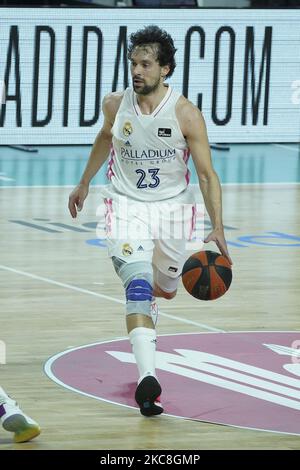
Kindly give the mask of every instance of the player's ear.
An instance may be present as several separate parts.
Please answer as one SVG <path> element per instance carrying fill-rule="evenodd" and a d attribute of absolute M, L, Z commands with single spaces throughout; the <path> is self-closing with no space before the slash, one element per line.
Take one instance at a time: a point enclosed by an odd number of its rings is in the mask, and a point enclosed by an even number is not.
<path fill-rule="evenodd" d="M 170 70 L 170 69 L 169 65 L 166 65 L 162 67 L 161 70 L 161 77 L 166 78 L 166 77 L 168 74 Z"/>

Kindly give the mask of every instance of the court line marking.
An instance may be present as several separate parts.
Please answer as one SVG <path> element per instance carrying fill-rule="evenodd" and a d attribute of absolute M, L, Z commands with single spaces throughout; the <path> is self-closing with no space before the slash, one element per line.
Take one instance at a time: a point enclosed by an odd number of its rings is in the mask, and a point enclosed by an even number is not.
<path fill-rule="evenodd" d="M 44 282 L 55 285 L 82 293 L 105 299 L 120 304 L 125 305 L 125 301 L 103 294 L 97 293 L 93 291 L 77 287 L 70 284 L 64 283 L 48 278 L 37 275 L 27 272 L 15 269 L 4 265 L 0 265 L 0 268 L 7 271 Z M 168 314 L 163 312 L 159 309 L 159 314 L 164 317 L 169 318 L 173 320 L 192 325 L 211 331 L 219 333 L 225 333 L 226 331 L 203 324 L 179 317 Z"/>
<path fill-rule="evenodd" d="M 272 144 L 272 145 L 286 149 L 291 151 L 300 153 L 300 151 L 299 146 L 295 148 L 296 147 L 290 147 L 286 145 L 280 144 Z"/>

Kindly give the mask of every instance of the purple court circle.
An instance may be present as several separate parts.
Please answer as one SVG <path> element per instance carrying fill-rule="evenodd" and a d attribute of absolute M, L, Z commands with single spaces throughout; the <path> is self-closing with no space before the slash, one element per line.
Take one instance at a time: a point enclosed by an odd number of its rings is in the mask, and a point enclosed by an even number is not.
<path fill-rule="evenodd" d="M 230 333 L 202 333 L 163 335 L 158 337 L 157 354 L 157 372 L 163 391 L 161 398 L 166 414 L 174 417 L 259 430 L 300 435 L 300 332 L 232 332 Z M 64 387 L 85 395 L 122 406 L 137 408 L 134 398 L 137 379 L 137 370 L 128 338 L 90 344 L 64 351 L 50 358 L 45 365 L 45 372 L 53 380 Z"/>

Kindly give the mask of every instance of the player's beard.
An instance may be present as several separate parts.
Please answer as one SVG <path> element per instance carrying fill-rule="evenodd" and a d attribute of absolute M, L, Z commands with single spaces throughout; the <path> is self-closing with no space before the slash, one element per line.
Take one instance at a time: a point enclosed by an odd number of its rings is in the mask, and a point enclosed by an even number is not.
<path fill-rule="evenodd" d="M 158 78 L 158 80 L 152 85 L 148 85 L 144 84 L 144 86 L 138 87 L 137 88 L 134 83 L 133 81 L 133 86 L 134 90 L 137 94 L 144 95 L 148 95 L 152 93 L 157 90 L 160 84 L 160 78 Z"/>

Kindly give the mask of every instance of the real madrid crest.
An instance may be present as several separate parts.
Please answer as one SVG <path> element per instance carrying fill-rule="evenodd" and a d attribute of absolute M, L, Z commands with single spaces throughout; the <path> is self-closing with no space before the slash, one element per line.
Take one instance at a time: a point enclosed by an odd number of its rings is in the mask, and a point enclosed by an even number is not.
<path fill-rule="evenodd" d="M 123 127 L 123 134 L 127 137 L 131 135 L 133 131 L 131 123 L 129 121 L 125 122 L 125 123 Z"/>
<path fill-rule="evenodd" d="M 124 243 L 122 249 L 122 253 L 124 256 L 128 256 L 132 254 L 133 253 L 133 249 L 130 245 L 129 243 Z"/>

